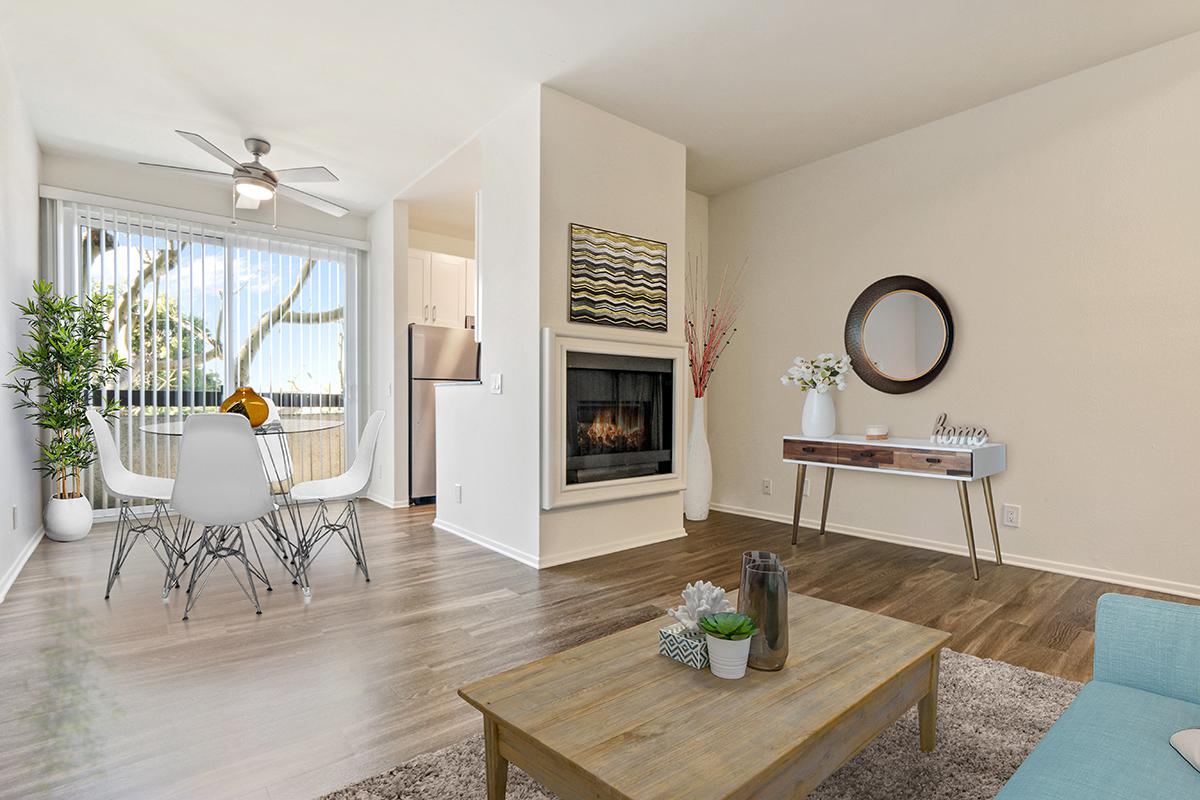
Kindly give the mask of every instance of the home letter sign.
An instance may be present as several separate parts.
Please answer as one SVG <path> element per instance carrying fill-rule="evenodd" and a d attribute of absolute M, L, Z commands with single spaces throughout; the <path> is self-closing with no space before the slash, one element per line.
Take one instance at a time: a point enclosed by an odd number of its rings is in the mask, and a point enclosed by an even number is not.
<path fill-rule="evenodd" d="M 988 442 L 988 434 L 986 428 L 970 426 L 955 426 L 946 424 L 947 415 L 943 412 L 937 419 L 930 438 L 931 443 L 945 445 L 980 446 Z"/>

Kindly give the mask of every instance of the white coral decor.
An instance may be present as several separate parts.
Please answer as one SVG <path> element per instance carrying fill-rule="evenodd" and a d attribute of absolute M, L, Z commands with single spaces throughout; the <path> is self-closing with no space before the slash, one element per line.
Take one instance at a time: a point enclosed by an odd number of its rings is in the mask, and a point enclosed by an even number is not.
<path fill-rule="evenodd" d="M 710 614 L 736 611 L 726 596 L 726 590 L 707 581 L 688 584 L 681 594 L 684 604 L 676 608 L 668 610 L 668 615 L 676 619 L 689 630 L 694 631 L 698 630 L 698 623 L 701 618 Z"/>

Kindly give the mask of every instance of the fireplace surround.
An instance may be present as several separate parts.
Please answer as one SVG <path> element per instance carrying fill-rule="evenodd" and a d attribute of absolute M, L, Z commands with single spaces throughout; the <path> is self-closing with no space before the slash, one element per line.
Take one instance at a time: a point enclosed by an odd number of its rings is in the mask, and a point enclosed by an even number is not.
<path fill-rule="evenodd" d="M 543 504 L 544 509 L 682 490 L 682 406 L 683 348 L 560 335 L 548 329 L 543 332 Z"/>

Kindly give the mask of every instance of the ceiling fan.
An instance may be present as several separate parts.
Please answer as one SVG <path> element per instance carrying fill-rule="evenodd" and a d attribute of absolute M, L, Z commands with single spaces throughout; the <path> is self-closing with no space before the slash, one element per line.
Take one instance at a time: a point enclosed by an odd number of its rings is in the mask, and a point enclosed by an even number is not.
<path fill-rule="evenodd" d="M 243 141 L 253 159 L 242 164 L 197 133 L 175 130 L 179 135 L 232 168 L 232 174 L 222 172 L 139 161 L 142 165 L 227 179 L 232 177 L 235 200 L 234 215 L 236 219 L 236 209 L 257 209 L 262 201 L 272 199 L 279 194 L 336 217 L 340 217 L 348 213 L 348 209 L 322 198 L 286 184 L 294 182 L 335 182 L 339 179 L 324 166 L 303 167 L 273 171 L 261 164 L 260 159 L 269 153 L 271 146 L 266 140 L 251 137 Z"/>

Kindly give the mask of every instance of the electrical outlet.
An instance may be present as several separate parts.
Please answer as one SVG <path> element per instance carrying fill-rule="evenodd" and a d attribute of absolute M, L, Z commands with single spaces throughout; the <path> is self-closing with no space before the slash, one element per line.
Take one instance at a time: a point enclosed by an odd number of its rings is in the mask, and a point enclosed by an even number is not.
<path fill-rule="evenodd" d="M 1002 521 L 1005 526 L 1016 528 L 1020 527 L 1021 508 L 1019 505 L 1007 504 L 1003 504 L 1002 509 Z"/>
<path fill-rule="evenodd" d="M 808 497 L 810 494 L 810 479 L 805 479 L 803 483 L 803 496 Z"/>
<path fill-rule="evenodd" d="M 762 494 L 768 496 L 773 495 L 773 481 L 769 479 L 763 479 L 762 481 L 761 488 Z"/>
<path fill-rule="evenodd" d="M 456 504 L 462 502 L 462 484 L 454 484 L 454 496 Z"/>

